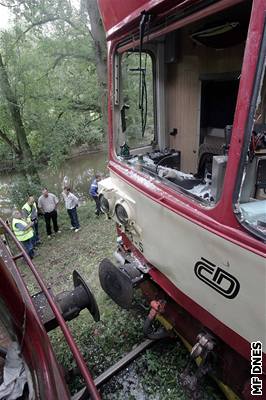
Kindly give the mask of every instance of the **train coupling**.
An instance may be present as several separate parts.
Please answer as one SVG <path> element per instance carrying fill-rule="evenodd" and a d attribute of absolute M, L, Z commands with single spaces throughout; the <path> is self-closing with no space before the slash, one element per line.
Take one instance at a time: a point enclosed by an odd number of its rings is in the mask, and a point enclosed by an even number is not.
<path fill-rule="evenodd" d="M 193 347 L 192 347 L 189 360 L 184 370 L 178 379 L 191 399 L 196 400 L 201 399 L 202 394 L 199 385 L 202 378 L 213 369 L 213 358 L 212 356 L 215 345 L 215 341 L 212 335 L 206 332 L 200 332 L 197 337 L 197 341 Z M 194 374 L 192 371 L 192 365 L 195 360 L 198 366 Z"/>
<path fill-rule="evenodd" d="M 149 303 L 151 307 L 149 313 L 144 322 L 143 330 L 145 336 L 152 340 L 157 340 L 173 336 L 172 331 L 172 329 L 167 330 L 165 327 L 160 327 L 156 329 L 154 329 L 152 325 L 154 320 L 159 316 L 163 315 L 164 314 L 167 302 L 163 299 L 158 299 L 160 300 L 153 300 Z"/>
<path fill-rule="evenodd" d="M 96 322 L 100 320 L 100 315 L 97 303 L 93 294 L 84 280 L 78 272 L 74 269 L 73 274 L 73 279 L 74 289 L 71 291 L 64 291 L 56 295 L 54 295 L 51 289 L 48 289 L 58 307 L 62 314 L 63 317 L 67 322 L 77 317 L 83 309 L 87 308 L 93 318 Z M 40 292 L 32 296 L 32 299 L 38 314 L 47 332 L 53 330 L 58 326 L 58 322 L 52 310 L 44 293 Z"/>

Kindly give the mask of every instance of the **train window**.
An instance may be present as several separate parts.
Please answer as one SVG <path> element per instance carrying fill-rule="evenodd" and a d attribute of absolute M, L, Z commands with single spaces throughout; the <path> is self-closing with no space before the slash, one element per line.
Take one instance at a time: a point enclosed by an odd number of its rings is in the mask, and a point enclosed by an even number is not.
<path fill-rule="evenodd" d="M 153 79 L 153 66 L 151 54 L 145 52 L 140 55 L 139 52 L 125 52 L 121 58 L 121 95 L 122 103 L 120 109 L 120 124 L 119 135 L 117 139 L 117 154 L 126 156 L 129 149 L 134 149 L 149 146 L 154 142 L 155 134 L 154 118 Z"/>
<path fill-rule="evenodd" d="M 193 23 L 178 30 L 168 33 L 145 44 L 145 48 L 151 48 L 157 73 L 152 73 L 152 59 L 145 52 L 140 63 L 139 53 L 131 51 L 123 53 L 121 57 L 121 93 L 119 103 L 121 114 L 116 113 L 116 121 L 121 121 L 118 137 L 123 140 L 118 145 L 122 159 L 134 168 L 150 175 L 177 191 L 199 200 L 209 206 L 216 204 L 221 197 L 226 167 L 240 79 L 247 32 L 250 16 L 252 1 L 247 1 Z M 141 99 L 145 98 L 145 91 L 146 87 L 148 111 L 141 107 Z M 156 119 L 156 140 L 154 140 L 154 119 Z M 143 122 L 147 116 L 146 130 L 143 130 Z M 149 150 L 142 147 L 151 143 Z M 146 85 L 142 78 L 143 73 L 146 77 Z"/>
<path fill-rule="evenodd" d="M 249 146 L 247 150 L 244 169 L 241 179 L 242 182 L 240 191 L 238 208 L 241 221 L 250 228 L 258 233 L 263 237 L 266 238 L 266 84 L 265 61 L 264 62 L 264 71 L 259 86 L 259 90 L 257 98 L 257 103 L 255 113 L 253 119 L 253 125 L 250 131 L 250 137 Z"/>

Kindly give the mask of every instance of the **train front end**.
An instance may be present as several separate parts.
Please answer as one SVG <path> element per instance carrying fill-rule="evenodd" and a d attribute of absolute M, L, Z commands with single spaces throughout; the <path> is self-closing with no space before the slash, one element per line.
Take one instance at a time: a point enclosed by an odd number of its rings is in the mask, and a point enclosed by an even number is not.
<path fill-rule="evenodd" d="M 110 177 L 99 183 L 101 210 L 117 223 L 117 248 L 114 254 L 115 262 L 105 259 L 101 262 L 99 272 L 102 287 L 113 300 L 122 307 L 129 309 L 133 305 L 135 289 L 139 287 L 151 303 L 151 310 L 143 327 L 147 336 L 158 338 L 170 332 L 179 336 L 191 352 L 191 357 L 200 361 L 196 377 L 187 368 L 183 377 L 184 385 L 193 393 L 199 376 L 209 373 L 214 375 L 229 398 L 251 399 L 254 394 L 262 395 L 266 369 L 265 344 L 265 294 L 266 264 L 265 260 L 266 218 L 266 107 L 265 52 L 266 48 L 265 21 L 266 1 L 159 1 L 155 2 L 131 1 L 117 6 L 116 2 L 100 0 L 99 4 L 107 34 L 109 75 L 109 163 Z M 259 369 L 252 373 L 250 356 L 253 346 L 258 346 Z M 166 326 L 164 330 L 152 331 L 152 323 L 155 317 Z"/>

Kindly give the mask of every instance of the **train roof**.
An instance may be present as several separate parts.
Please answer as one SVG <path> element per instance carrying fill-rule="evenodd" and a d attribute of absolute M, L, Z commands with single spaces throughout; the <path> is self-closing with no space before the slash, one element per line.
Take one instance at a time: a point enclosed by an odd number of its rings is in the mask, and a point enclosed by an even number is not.
<path fill-rule="evenodd" d="M 134 27 L 140 18 L 141 12 L 146 11 L 150 11 L 151 13 L 162 14 L 169 13 L 174 10 L 179 8 L 181 9 L 196 3 L 202 3 L 202 0 L 176 0 L 178 1 L 170 0 L 128 0 L 124 1 L 118 0 L 98 0 L 99 9 L 101 14 L 106 33 L 107 39 L 111 39 L 122 35 L 127 27 L 127 31 Z"/>
<path fill-rule="evenodd" d="M 219 1 L 215 0 L 211 1 L 201 0 L 123 0 L 125 1 L 117 0 L 98 0 L 99 9 L 101 14 L 106 33 L 107 40 L 118 38 L 135 29 L 139 22 L 143 11 L 149 12 L 152 14 L 156 15 L 156 19 L 160 19 L 174 13 L 180 13 L 180 17 L 182 18 L 182 13 L 192 12 L 206 7 L 206 3 L 209 5 L 215 3 L 226 3 L 226 8 L 230 5 L 236 4 L 244 0 L 226 0 Z"/>

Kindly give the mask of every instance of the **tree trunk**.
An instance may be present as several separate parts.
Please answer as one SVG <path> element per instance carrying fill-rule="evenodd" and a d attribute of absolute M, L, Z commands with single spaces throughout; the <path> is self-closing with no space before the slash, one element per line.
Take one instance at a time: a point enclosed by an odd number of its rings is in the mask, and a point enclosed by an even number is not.
<path fill-rule="evenodd" d="M 89 17 L 90 23 L 91 28 L 90 29 L 94 44 L 95 49 L 96 67 L 97 76 L 100 89 L 102 114 L 103 116 L 103 125 L 105 133 L 107 133 L 107 53 L 106 38 L 105 33 L 102 22 L 99 12 L 98 7 L 97 0 L 86 0 L 86 6 Z"/>
<path fill-rule="evenodd" d="M 22 155 L 20 150 L 13 141 L 9 139 L 5 132 L 3 132 L 0 128 L 0 137 L 12 150 L 17 156 L 20 160 L 22 156 Z"/>
<path fill-rule="evenodd" d="M 27 177 L 39 184 L 40 180 L 34 162 L 33 156 L 27 139 L 25 130 L 23 122 L 21 117 L 20 108 L 17 101 L 15 94 L 14 94 L 10 85 L 6 69 L 3 63 L 2 57 L 0 53 L 0 88 L 3 95 L 6 101 L 16 136 L 18 147 L 22 157 L 22 168 Z"/>

